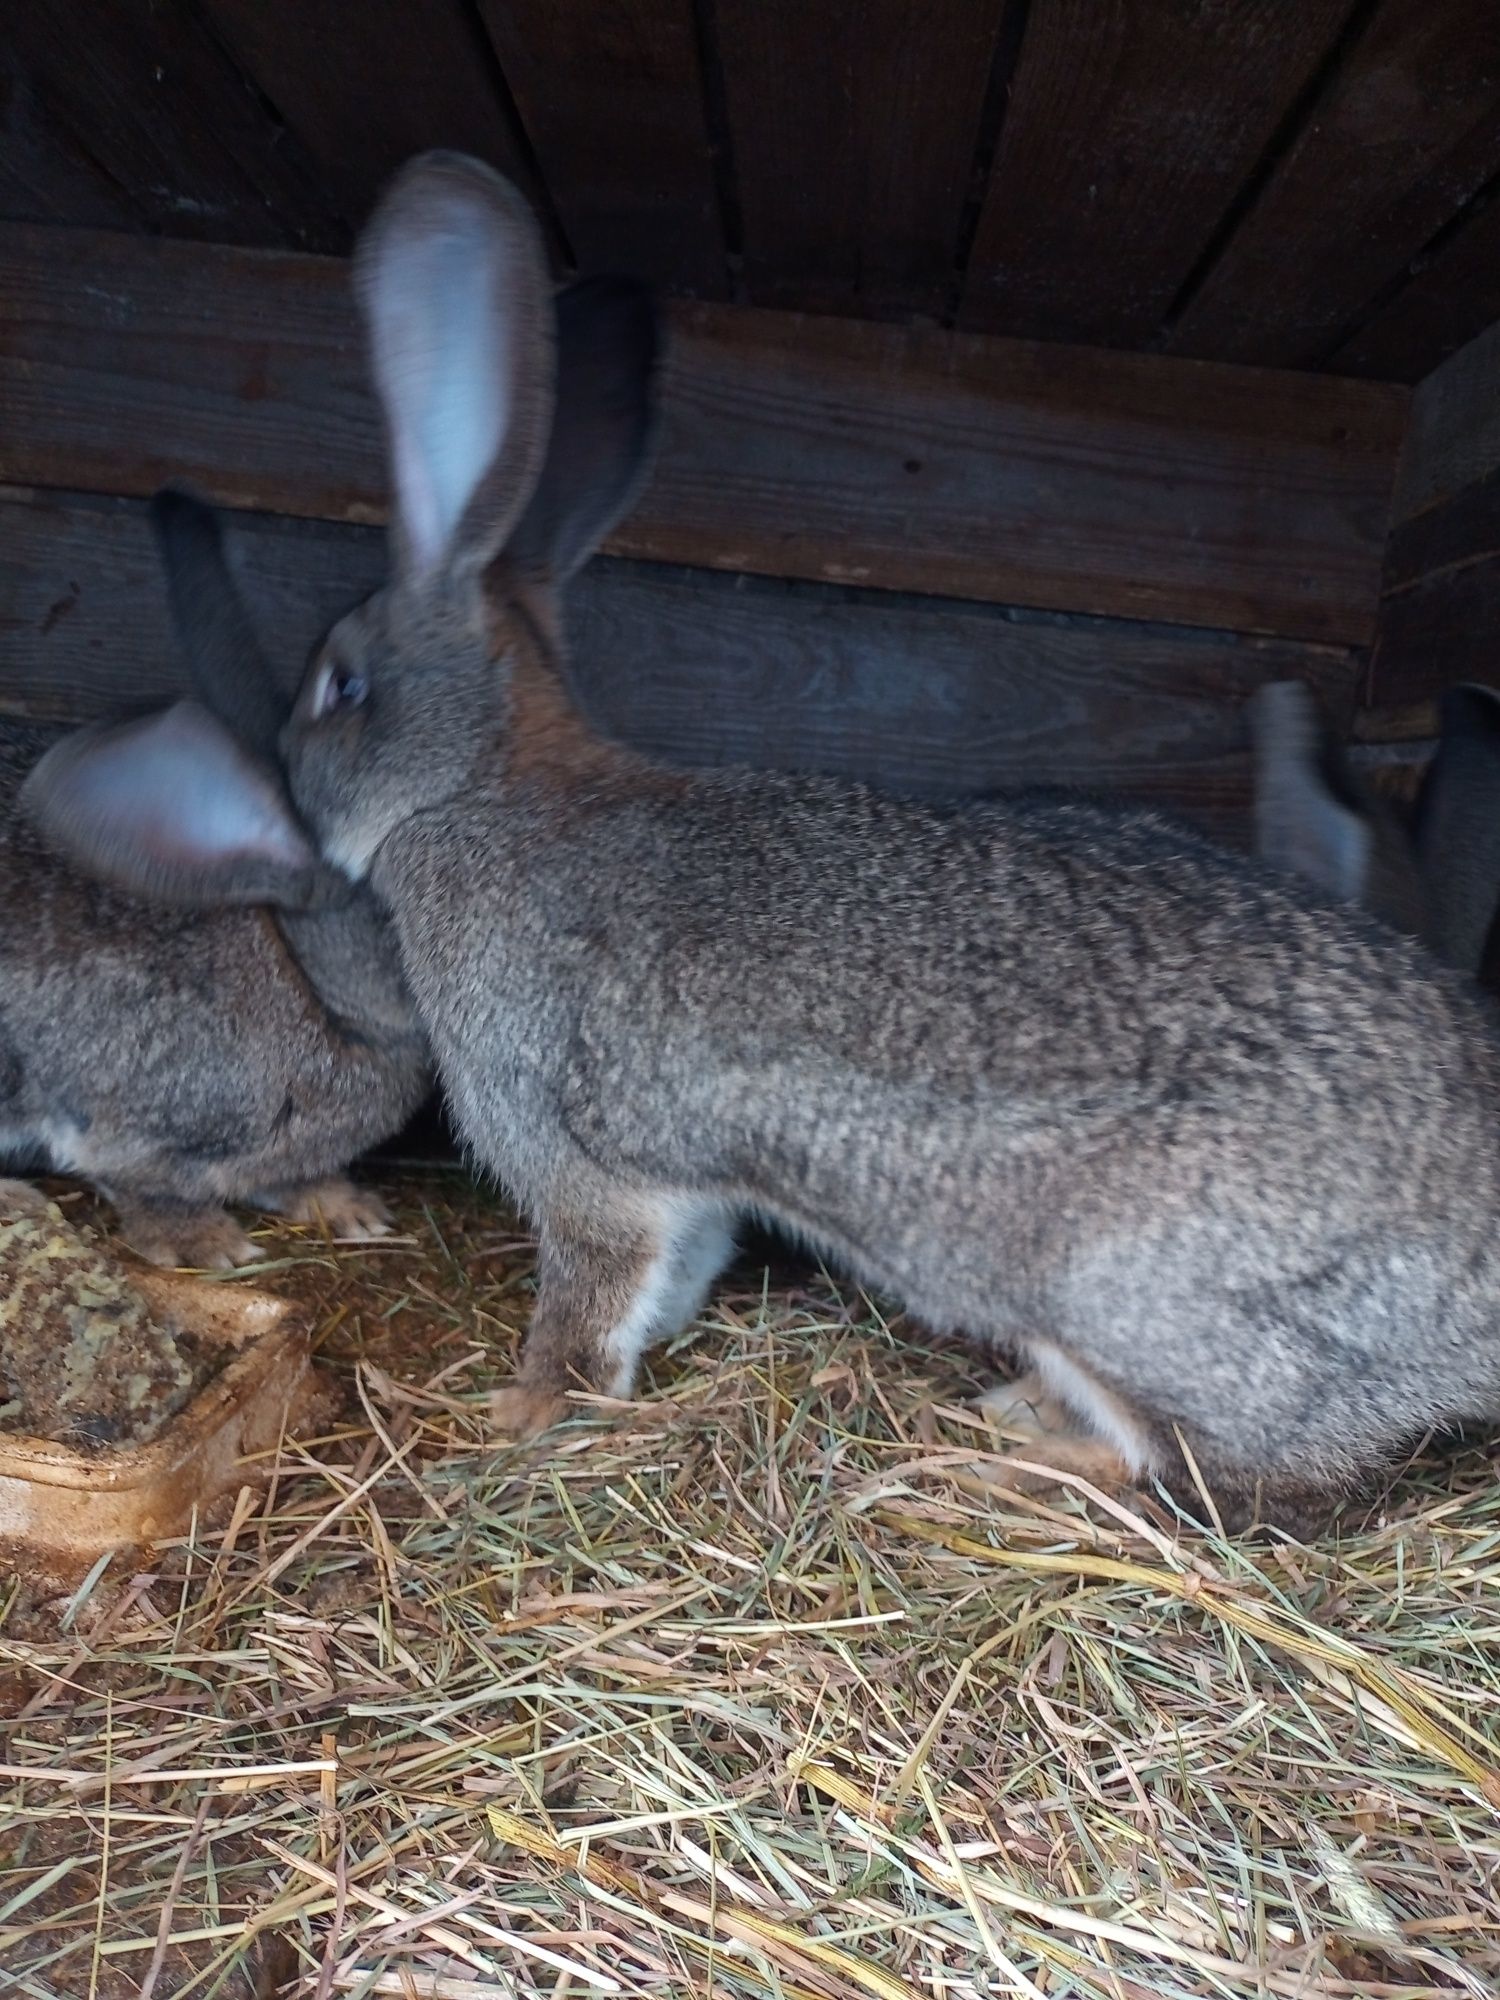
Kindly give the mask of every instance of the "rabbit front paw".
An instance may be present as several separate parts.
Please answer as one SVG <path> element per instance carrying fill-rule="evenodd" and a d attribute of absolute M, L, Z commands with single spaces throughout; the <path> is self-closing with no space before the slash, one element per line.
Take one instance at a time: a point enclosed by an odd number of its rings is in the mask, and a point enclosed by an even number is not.
<path fill-rule="evenodd" d="M 126 1244 L 146 1262 L 163 1268 L 224 1271 L 261 1260 L 266 1254 L 223 1209 L 206 1209 L 186 1212 L 120 1203 L 115 1204 L 120 1232 Z"/>
<path fill-rule="evenodd" d="M 492 1392 L 487 1406 L 491 1427 L 501 1435 L 520 1439 L 531 1438 L 548 1429 L 568 1413 L 567 1398 L 553 1390 L 530 1386 L 518 1381 Z"/>

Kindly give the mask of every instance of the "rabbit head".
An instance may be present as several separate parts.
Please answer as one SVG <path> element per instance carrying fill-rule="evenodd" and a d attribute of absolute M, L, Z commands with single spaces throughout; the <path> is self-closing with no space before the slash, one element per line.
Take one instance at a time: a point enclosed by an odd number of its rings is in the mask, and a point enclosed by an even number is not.
<path fill-rule="evenodd" d="M 645 289 L 621 280 L 588 280 L 561 294 L 554 310 L 541 238 L 529 208 L 515 190 L 472 159 L 428 154 L 396 178 L 361 240 L 355 274 L 385 426 L 394 486 L 393 575 L 387 586 L 334 628 L 300 695 L 284 740 L 290 784 L 327 856 L 357 880 L 393 824 L 462 789 L 471 761 L 503 726 L 505 674 L 516 625 L 555 625 L 557 593 L 630 503 L 646 464 L 654 425 L 655 314 Z"/>
<path fill-rule="evenodd" d="M 438 153 L 418 158 L 392 183 L 363 236 L 354 273 L 384 417 L 395 492 L 390 581 L 331 630 L 287 715 L 228 628 L 199 676 L 200 701 L 80 737 L 58 751 L 28 790 L 30 811 L 89 871 L 161 901 L 269 901 L 301 911 L 335 902 L 366 875 L 383 838 L 410 816 L 461 792 L 471 767 L 504 726 L 509 658 L 536 631 L 557 631 L 557 594 L 628 505 L 647 464 L 653 430 L 657 319 L 648 291 L 624 279 L 585 279 L 553 298 L 540 235 L 525 201 L 492 171 L 463 156 Z"/>
<path fill-rule="evenodd" d="M 277 742 L 289 706 L 270 672 L 232 579 L 214 512 L 187 492 L 166 490 L 152 502 L 152 523 L 167 582 L 172 624 L 194 693 L 165 710 L 91 725 L 66 734 L 40 759 L 21 789 L 21 808 L 50 840 L 95 878 L 157 901 L 224 906 L 270 904 L 306 912 L 350 903 L 348 881 L 324 863 L 290 806 L 278 761 Z M 192 874 L 194 832 L 217 862 L 211 879 Z"/>

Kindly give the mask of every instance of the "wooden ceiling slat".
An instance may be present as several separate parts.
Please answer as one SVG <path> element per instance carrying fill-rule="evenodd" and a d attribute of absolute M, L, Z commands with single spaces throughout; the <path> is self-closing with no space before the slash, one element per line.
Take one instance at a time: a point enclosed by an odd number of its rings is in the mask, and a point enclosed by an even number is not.
<path fill-rule="evenodd" d="M 1346 52 L 1298 136 L 1176 326 L 1169 348 L 1179 353 L 1280 366 L 1318 366 L 1343 347 L 1365 310 L 1500 167 L 1500 8 L 1464 0 L 1385 0 Z"/>
<path fill-rule="evenodd" d="M 1500 193 L 1496 193 L 1455 229 L 1402 283 L 1368 321 L 1328 358 L 1332 372 L 1416 383 L 1500 319 Z"/>
<path fill-rule="evenodd" d="M 186 0 L 153 0 L 152 6 L 122 4 L 122 0 L 69 0 L 46 5 L 20 0 L 5 9 L 4 36 L 8 56 L 55 120 L 122 190 L 137 219 L 178 235 L 249 244 L 297 241 L 324 248 L 338 244 L 343 228 L 302 150 L 278 126 Z"/>
<path fill-rule="evenodd" d="M 987 331 L 1126 346 L 1145 344 L 1157 332 L 1242 185 L 1335 41 L 1351 0 L 1033 0 L 967 274 L 958 323 Z"/>
<path fill-rule="evenodd" d="M 488 73 L 482 40 L 459 0 L 425 0 L 418 10 L 407 0 L 295 0 L 295 4 L 267 4 L 267 0 L 200 0 L 204 11 L 233 55 L 296 135 L 338 211 L 352 229 L 366 217 L 386 179 L 412 154 L 438 145 L 474 153 L 526 186 L 527 172 L 513 117 Z"/>
<path fill-rule="evenodd" d="M 949 291 L 1004 0 L 862 0 L 799 0 L 795 6 L 768 5 L 765 0 L 715 0 L 748 294 L 756 302 L 879 317 L 943 312 Z"/>
<path fill-rule="evenodd" d="M 675 308 L 659 462 L 639 504 L 611 538 L 614 552 L 660 561 L 1357 644 L 1369 640 L 1406 392 L 1377 385 L 697 303 Z M 64 259 L 48 227 L 0 226 L 0 481 L 142 495 L 169 477 L 189 478 L 228 504 L 344 520 L 383 519 L 387 494 L 381 447 L 344 265 L 330 259 L 75 231 Z"/>
<path fill-rule="evenodd" d="M 619 269 L 700 297 L 725 295 L 726 262 L 708 133 L 692 0 L 480 0 L 479 10 L 578 265 L 585 270 Z"/>
<path fill-rule="evenodd" d="M 128 197 L 57 124 L 37 98 L 29 79 L 17 69 L 13 51 L 0 35 L 0 215 L 8 220 L 61 223 L 89 227 L 129 227 L 135 218 Z"/>

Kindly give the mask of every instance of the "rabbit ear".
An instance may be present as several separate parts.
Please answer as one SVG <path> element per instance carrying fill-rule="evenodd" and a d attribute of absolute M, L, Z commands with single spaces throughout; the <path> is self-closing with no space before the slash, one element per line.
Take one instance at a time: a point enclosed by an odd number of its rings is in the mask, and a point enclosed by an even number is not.
<path fill-rule="evenodd" d="M 1369 823 L 1331 783 L 1325 738 L 1312 698 L 1304 684 L 1289 681 L 1265 684 L 1255 695 L 1253 711 L 1256 852 L 1265 862 L 1310 879 L 1328 893 L 1343 900 L 1362 901 L 1366 895 L 1373 861 L 1374 837 Z"/>
<path fill-rule="evenodd" d="M 202 906 L 271 903 L 304 910 L 348 899 L 350 886 L 322 864 L 271 770 L 246 753 L 217 719 L 195 702 L 182 702 L 156 715 L 78 730 L 53 745 L 28 775 L 20 795 L 21 808 L 51 843 L 86 872 L 123 889 L 162 902 Z"/>
<path fill-rule="evenodd" d="M 1440 743 L 1418 799 L 1416 830 L 1417 851 L 1430 913 L 1430 936 L 1434 949 L 1451 963 L 1470 973 L 1479 974 L 1500 899 L 1500 693 L 1471 683 L 1450 689 L 1441 702 Z"/>
<path fill-rule="evenodd" d="M 537 225 L 518 191 L 478 161 L 454 152 L 428 152 L 407 165 L 382 198 L 357 248 L 356 281 L 386 426 L 396 499 L 398 573 L 411 582 L 443 569 L 481 566 L 501 548 L 532 495 L 543 463 L 553 404 L 553 319 L 547 266 Z"/>
<path fill-rule="evenodd" d="M 188 667 L 194 693 L 249 750 L 274 763 L 278 754 L 279 735 L 291 705 L 277 686 L 262 653 L 225 554 L 218 517 L 204 502 L 180 488 L 159 490 L 150 505 L 151 520 L 166 581 L 173 627 Z"/>
<path fill-rule="evenodd" d="M 649 463 L 656 418 L 655 378 L 659 346 L 659 319 L 648 287 L 619 277 L 580 280 L 559 294 L 555 303 L 557 339 L 556 405 L 544 469 L 535 493 L 507 548 L 517 563 L 561 585 L 591 556 L 633 498 Z"/>

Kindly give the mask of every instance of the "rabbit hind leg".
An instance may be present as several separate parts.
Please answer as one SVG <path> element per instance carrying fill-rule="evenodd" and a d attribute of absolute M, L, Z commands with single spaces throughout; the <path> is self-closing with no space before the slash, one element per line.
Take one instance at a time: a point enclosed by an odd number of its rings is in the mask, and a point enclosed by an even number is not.
<path fill-rule="evenodd" d="M 1136 1482 L 1153 1469 L 1157 1456 L 1146 1428 L 1127 1402 L 1105 1383 L 1049 1341 L 1028 1342 L 1031 1367 L 1014 1380 L 997 1385 L 980 1399 L 979 1408 L 994 1426 L 1015 1442 L 1000 1458 L 1006 1482 L 1028 1486 L 1050 1484 L 1040 1472 L 1022 1471 L 1016 1461 L 1042 1465 L 1101 1484 L 1118 1486 Z"/>

